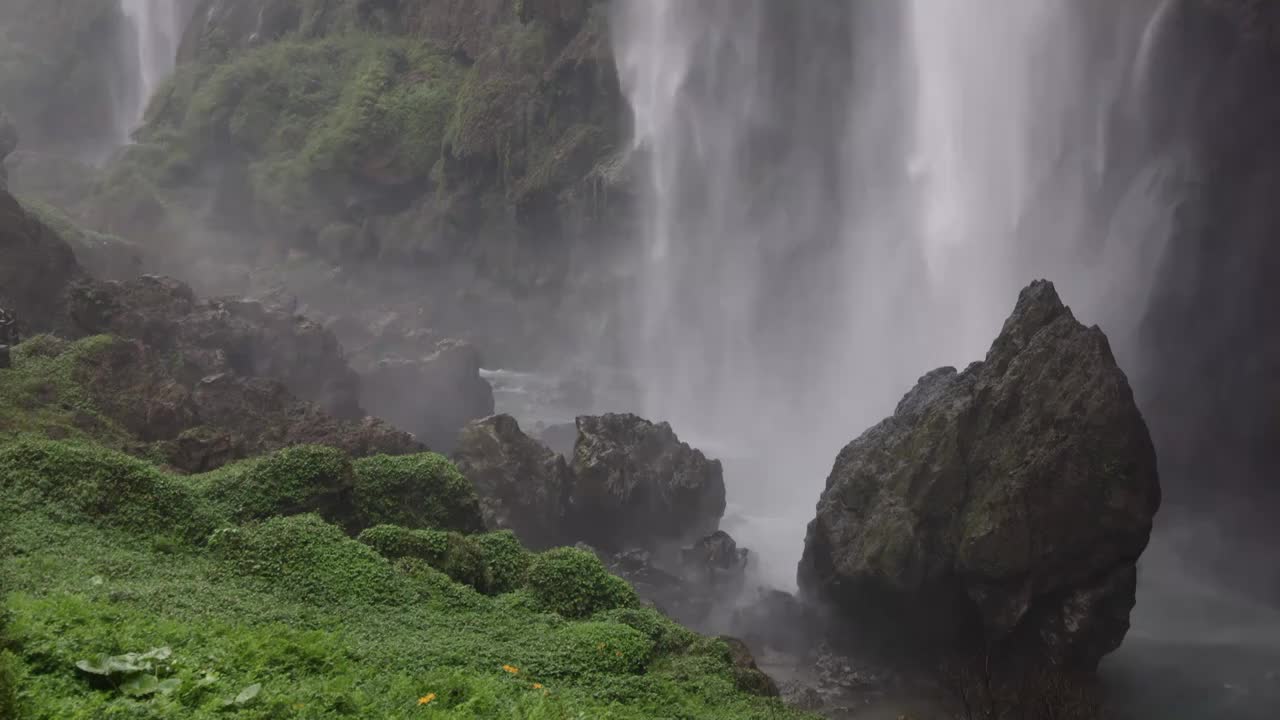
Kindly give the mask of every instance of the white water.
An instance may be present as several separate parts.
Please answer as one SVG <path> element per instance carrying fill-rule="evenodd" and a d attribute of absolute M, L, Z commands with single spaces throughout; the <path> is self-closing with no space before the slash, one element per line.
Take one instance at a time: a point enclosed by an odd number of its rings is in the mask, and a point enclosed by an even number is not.
<path fill-rule="evenodd" d="M 132 44 L 129 55 L 130 64 L 134 71 L 134 82 L 127 97 L 122 100 L 117 125 L 126 143 L 130 134 L 141 124 L 148 104 L 155 91 L 174 69 L 182 34 L 191 12 L 189 0 L 120 0 L 122 10 L 132 29 Z"/>
<path fill-rule="evenodd" d="M 1123 364 L 1136 363 L 1132 340 L 1160 257 L 1176 192 L 1177 156 L 1113 153 L 1112 144 L 1141 129 L 1140 93 L 1157 40 L 1161 3 L 1136 0 L 1092 18 L 1076 0 L 930 0 L 845 6 L 797 1 L 785 18 L 765 0 L 623 0 L 615 10 L 613 34 L 621 84 L 635 114 L 634 158 L 645 171 L 644 264 L 630 339 L 646 416 L 669 420 L 683 439 L 722 449 L 731 502 L 742 514 L 729 530 L 763 558 L 766 582 L 790 588 L 808 520 L 838 448 L 886 415 L 919 375 L 941 364 L 962 365 L 983 357 L 1022 285 L 1047 276 L 1084 322 L 1104 325 Z"/>

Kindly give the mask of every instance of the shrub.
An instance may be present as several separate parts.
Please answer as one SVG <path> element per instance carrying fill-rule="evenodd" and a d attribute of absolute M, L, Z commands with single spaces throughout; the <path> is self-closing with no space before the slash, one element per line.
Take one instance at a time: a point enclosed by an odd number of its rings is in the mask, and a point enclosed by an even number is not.
<path fill-rule="evenodd" d="M 637 674 L 643 672 L 654 648 L 653 642 L 640 631 L 618 623 L 590 621 L 569 623 L 555 632 L 552 643 L 557 649 L 557 661 L 551 674 L 569 675 L 602 674 Z"/>
<path fill-rule="evenodd" d="M 416 558 L 444 573 L 455 581 L 468 585 L 482 592 L 490 591 L 491 579 L 481 547 L 470 538 L 459 533 L 436 530 L 413 530 L 391 525 L 379 525 L 362 532 L 357 540 L 372 547 L 384 556 L 391 559 Z"/>
<path fill-rule="evenodd" d="M 597 612 L 619 608 L 638 606 L 638 598 L 633 588 L 620 578 L 610 574 L 594 554 L 577 548 L 556 548 L 535 556 L 527 571 L 526 586 L 545 609 L 571 619 L 587 617 Z"/>
<path fill-rule="evenodd" d="M 687 650 L 699 640 L 699 636 L 652 608 L 626 607 L 600 612 L 593 616 L 593 620 L 623 624 L 637 630 L 649 638 L 658 653 L 669 654 Z"/>
<path fill-rule="evenodd" d="M 26 438 L 0 446 L 0 490 L 22 505 L 37 508 L 54 517 L 70 521 L 85 519 L 102 525 L 138 531 L 175 533 L 188 538 L 204 537 L 212 527 L 212 522 L 189 491 L 173 478 L 140 460 L 103 447 Z"/>
<path fill-rule="evenodd" d="M 512 531 L 506 530 L 473 536 L 472 541 L 479 549 L 490 577 L 489 592 L 496 594 L 510 592 L 522 586 L 532 558 L 531 554 L 525 549 Z"/>
<path fill-rule="evenodd" d="M 228 518 L 240 522 L 275 516 L 316 512 L 328 519 L 340 522 L 350 522 L 350 494 L 354 479 L 351 461 L 345 453 L 333 448 L 318 446 L 299 446 L 285 449 L 267 456 L 225 467 L 193 480 L 203 488 L 206 497 Z"/>
<path fill-rule="evenodd" d="M 380 455 L 357 460 L 355 464 L 355 487 L 354 500 L 359 523 L 364 527 L 380 524 L 393 524 L 412 529 L 427 528 L 465 532 L 478 532 L 484 529 L 478 498 L 472 485 L 446 457 L 435 453 L 424 453 L 416 455 L 398 456 Z"/>
<path fill-rule="evenodd" d="M 276 518 L 258 525 L 217 530 L 209 542 L 212 552 L 236 573 L 267 579 L 273 587 L 296 597 L 319 603 L 368 602 L 404 602 L 409 598 L 408 587 L 387 560 L 371 548 L 349 538 L 338 528 L 313 513 L 285 518 Z"/>

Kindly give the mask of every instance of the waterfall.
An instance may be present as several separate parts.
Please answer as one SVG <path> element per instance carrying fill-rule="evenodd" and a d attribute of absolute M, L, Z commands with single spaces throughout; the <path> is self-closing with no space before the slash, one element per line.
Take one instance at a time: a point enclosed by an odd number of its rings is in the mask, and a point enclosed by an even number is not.
<path fill-rule="evenodd" d="M 190 2 L 186 0 L 120 0 L 122 11 L 132 31 L 132 40 L 128 60 L 133 71 L 134 83 L 120 105 L 117 125 L 126 143 L 130 133 L 141 124 L 148 104 L 155 91 L 173 70 L 182 34 L 190 15 Z"/>
<path fill-rule="evenodd" d="M 1135 104 L 1158 34 L 1162 2 L 1088 3 L 1075 0 L 912 0 L 902 3 L 799 1 L 783 5 L 760 0 L 621 0 L 615 5 L 612 32 L 621 85 L 634 113 L 633 161 L 643 174 L 642 256 L 636 311 L 627 326 L 645 414 L 670 421 L 677 431 L 724 454 L 731 506 L 775 518 L 728 528 L 764 554 L 766 581 L 789 586 L 807 522 L 838 448 L 888 413 L 918 376 L 938 365 L 962 365 L 982 357 L 1022 286 L 1036 277 L 1050 277 L 1084 323 L 1097 322 L 1109 333 L 1122 362 L 1136 362 L 1132 339 L 1155 274 L 1177 188 L 1177 154 L 1144 150 L 1145 120 Z"/>

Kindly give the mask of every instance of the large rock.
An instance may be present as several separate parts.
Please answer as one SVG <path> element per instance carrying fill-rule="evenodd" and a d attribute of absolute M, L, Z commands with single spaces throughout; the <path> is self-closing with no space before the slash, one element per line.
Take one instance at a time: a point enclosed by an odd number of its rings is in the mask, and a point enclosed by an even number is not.
<path fill-rule="evenodd" d="M 841 450 L 809 527 L 798 579 L 805 594 L 832 602 L 865 633 L 889 627 L 895 635 L 976 648 L 988 640 L 999 653 L 1090 670 L 1124 639 L 1135 598 L 1137 560 L 1145 548 L 1161 498 L 1153 445 L 1124 373 L 1118 367 L 1102 330 L 1081 326 L 1047 281 L 1038 281 L 1022 291 L 1014 311 L 985 359 L 960 372 L 948 367 L 930 372 L 904 397 L 893 414 Z"/>
<path fill-rule="evenodd" d="M 0 188 L 0 306 L 14 312 L 29 333 L 69 330 L 66 293 L 70 285 L 84 278 L 84 273 L 69 245 L 37 218 L 29 213 L 7 192 Z"/>
<path fill-rule="evenodd" d="M 578 436 L 572 465 L 576 479 L 574 519 L 580 538 L 609 552 L 633 548 L 663 549 L 692 542 L 716 531 L 725 509 L 725 488 L 720 461 L 707 459 L 701 452 L 680 441 L 667 423 L 656 424 L 628 413 L 577 417 Z"/>
<path fill-rule="evenodd" d="M 448 452 L 455 447 L 459 431 L 470 421 L 494 414 L 495 402 L 492 387 L 480 375 L 480 356 L 473 346 L 463 341 L 445 340 L 436 344 L 433 352 L 424 356 L 410 358 L 393 356 L 376 361 L 363 373 L 361 401 L 369 411 L 414 433 L 436 451 Z"/>
<path fill-rule="evenodd" d="M 190 288 L 179 281 L 157 276 L 145 276 L 126 282 L 78 284 L 70 293 L 70 312 L 80 333 L 111 334 L 136 339 L 157 351 L 170 354 L 187 380 L 230 371 L 244 377 L 273 378 L 285 383 L 293 394 L 316 403 L 326 412 L 339 418 L 356 419 L 365 416 L 359 402 L 359 378 L 347 363 L 341 347 L 331 331 L 299 315 L 251 301 L 228 298 L 199 302 Z"/>
<path fill-rule="evenodd" d="M 462 432 L 452 458 L 463 475 L 473 483 L 479 496 L 486 525 L 494 529 L 512 529 L 527 547 L 543 548 L 570 543 L 577 539 L 569 537 L 567 522 L 573 477 L 565 459 L 523 433 L 515 420 L 507 415 L 495 415 L 470 423 Z"/>

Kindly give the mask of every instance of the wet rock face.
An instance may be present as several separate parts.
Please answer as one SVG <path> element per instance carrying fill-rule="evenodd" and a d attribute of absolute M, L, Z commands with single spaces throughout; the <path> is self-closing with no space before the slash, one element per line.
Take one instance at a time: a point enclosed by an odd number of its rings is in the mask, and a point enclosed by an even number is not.
<path fill-rule="evenodd" d="M 470 343 L 457 340 L 445 340 L 437 343 L 431 353 L 416 357 L 393 356 L 375 361 L 362 374 L 362 402 L 370 412 L 412 432 L 435 451 L 448 452 L 454 448 L 460 431 L 469 421 L 493 415 L 495 408 L 493 389 L 480 375 L 480 355 Z"/>
<path fill-rule="evenodd" d="M 66 291 L 71 284 L 84 278 L 84 272 L 76 260 L 73 249 L 52 230 L 22 208 L 15 198 L 0 188 L 0 306 L 15 312 L 29 333 L 68 330 Z"/>
<path fill-rule="evenodd" d="M 840 452 L 808 531 L 798 579 L 805 595 L 832 603 L 855 627 L 907 629 L 921 642 L 977 646 L 989 639 L 1000 652 L 1088 670 L 1122 642 L 1135 599 L 1137 559 L 1146 546 L 1160 499 L 1155 453 L 1145 423 L 1101 330 L 1079 324 L 1048 282 L 1038 281 L 1025 289 L 985 359 L 960 372 L 948 367 L 930 372 L 902 399 L 894 414 L 853 441 Z"/>
<path fill-rule="evenodd" d="M 158 351 L 172 353 L 180 362 L 179 375 L 189 380 L 226 372 L 247 377 L 276 378 L 286 383 L 290 391 L 338 418 L 357 419 L 365 415 L 359 404 L 359 378 L 347 363 L 339 343 L 331 332 L 301 316 L 253 301 L 230 298 L 199 302 L 188 285 L 160 276 L 145 276 L 123 283 L 84 283 L 71 290 L 69 311 L 80 333 L 107 333 L 136 339 Z"/>
<path fill-rule="evenodd" d="M 452 457 L 460 472 L 473 483 L 481 499 L 482 511 L 487 526 L 493 529 L 512 529 L 526 546 L 540 549 L 569 543 L 567 520 L 573 477 L 565 459 L 523 433 L 514 419 L 507 415 L 496 415 L 470 423 L 462 432 Z"/>
<path fill-rule="evenodd" d="M 576 480 L 574 519 L 579 537 L 610 552 L 630 548 L 657 548 L 671 544 L 682 545 L 716 531 L 725 509 L 725 489 L 721 464 L 679 440 L 667 423 L 655 424 L 631 414 L 609 414 L 601 416 L 582 416 L 577 419 L 578 434 L 572 465 Z"/>

